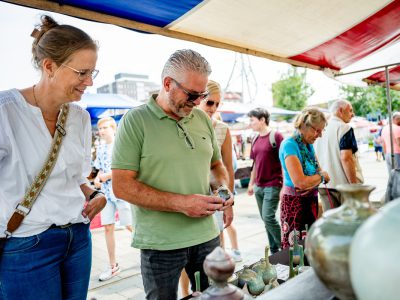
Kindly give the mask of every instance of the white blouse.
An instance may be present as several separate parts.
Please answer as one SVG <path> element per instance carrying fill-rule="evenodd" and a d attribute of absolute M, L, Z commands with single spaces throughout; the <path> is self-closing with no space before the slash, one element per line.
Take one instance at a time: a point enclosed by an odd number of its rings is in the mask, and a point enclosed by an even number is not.
<path fill-rule="evenodd" d="M 29 104 L 17 89 L 0 92 L 0 237 L 4 236 L 6 226 L 17 205 L 23 198 L 27 190 L 36 176 L 40 171 L 46 159 L 52 143 L 52 137 L 47 128 L 39 108 Z M 71 223 L 83 222 L 84 218 L 81 214 L 85 201 L 84 195 L 79 186 L 87 181 L 86 177 L 90 174 L 91 150 L 91 128 L 90 117 L 87 111 L 72 103 L 65 126 L 66 136 L 64 137 L 57 161 L 51 174 L 33 206 L 31 212 L 27 215 L 19 228 L 13 233 L 13 237 L 25 237 L 41 233 L 53 224 L 60 225 Z"/>

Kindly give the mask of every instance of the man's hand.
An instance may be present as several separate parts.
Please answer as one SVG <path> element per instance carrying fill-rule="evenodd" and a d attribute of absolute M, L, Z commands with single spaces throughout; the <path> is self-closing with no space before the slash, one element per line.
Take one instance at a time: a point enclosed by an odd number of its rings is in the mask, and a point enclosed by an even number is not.
<path fill-rule="evenodd" d="M 181 208 L 181 212 L 190 217 L 203 217 L 211 215 L 215 213 L 215 211 L 223 209 L 224 201 L 220 197 L 214 196 L 209 196 L 197 194 L 192 195 L 187 195 L 184 200 L 183 205 Z"/>
<path fill-rule="evenodd" d="M 91 221 L 105 206 L 107 201 L 105 196 L 101 193 L 98 193 L 92 200 L 88 202 L 85 208 L 83 209 L 82 214 L 84 217 L 88 217 Z"/>

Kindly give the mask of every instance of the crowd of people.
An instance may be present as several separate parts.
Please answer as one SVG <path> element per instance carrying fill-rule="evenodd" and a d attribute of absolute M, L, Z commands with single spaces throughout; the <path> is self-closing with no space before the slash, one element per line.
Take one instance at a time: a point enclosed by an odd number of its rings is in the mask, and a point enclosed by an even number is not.
<path fill-rule="evenodd" d="M 133 232 L 132 245 L 140 250 L 143 284 L 147 299 L 176 299 L 180 277 L 184 294 L 189 294 L 189 281 L 194 291 L 196 271 L 200 273 L 200 291 L 210 285 L 203 268 L 204 259 L 216 246 L 226 246 L 224 231 L 229 235 L 234 260 L 242 260 L 233 219 L 235 158 L 230 131 L 227 125 L 215 118 L 216 111 L 221 102 L 221 89 L 218 83 L 209 79 L 211 67 L 205 58 L 193 50 L 178 50 L 167 59 L 161 74 L 162 85 L 159 93 L 151 96 L 147 103 L 126 113 L 117 127 L 113 118 L 102 118 L 97 125 L 101 142 L 97 149 L 94 167 L 99 170 L 92 186 L 87 180 L 91 167 L 91 125 L 89 113 L 72 102 L 80 100 L 86 88 L 92 85 L 97 73 L 96 66 L 98 50 L 97 42 L 80 29 L 67 25 L 60 25 L 48 16 L 42 16 L 41 22 L 33 32 L 32 52 L 34 65 L 42 73 L 39 81 L 24 89 L 13 89 L 0 92 L 0 233 L 0 299 L 86 299 L 91 267 L 91 237 L 88 223 L 101 211 L 101 222 L 104 227 L 109 266 L 98 280 L 108 280 L 120 272 L 115 250 L 115 215 L 118 210 L 120 225 Z M 272 252 L 276 252 L 293 244 L 294 234 L 302 232 L 315 221 L 318 215 L 318 193 L 327 209 L 339 206 L 342 200 L 336 186 L 343 183 L 363 183 L 363 177 L 359 163 L 357 142 L 349 123 L 354 115 L 351 104 L 343 99 L 332 104 L 330 120 L 318 108 L 305 108 L 294 120 L 295 133 L 285 139 L 282 134 L 269 126 L 270 116 L 267 110 L 260 108 L 249 111 L 250 126 L 257 135 L 253 138 L 250 157 L 254 160 L 247 194 L 254 195 Z M 385 127 L 382 132 L 383 152 L 388 153 L 388 134 Z M 396 127 L 395 152 L 400 148 L 400 127 Z M 394 114 L 393 123 L 400 126 L 400 114 Z M 398 167 L 400 150 L 393 159 Z M 276 211 L 281 208 L 280 223 L 276 218 Z"/>

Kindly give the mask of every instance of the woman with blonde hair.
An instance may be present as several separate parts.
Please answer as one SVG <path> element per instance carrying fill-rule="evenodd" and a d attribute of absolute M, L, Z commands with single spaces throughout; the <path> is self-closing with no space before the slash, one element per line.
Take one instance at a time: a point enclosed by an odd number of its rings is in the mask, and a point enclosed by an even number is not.
<path fill-rule="evenodd" d="M 201 101 L 198 108 L 202 109 L 211 119 L 216 135 L 218 145 L 220 149 L 223 162 L 228 172 L 229 178 L 229 190 L 234 191 L 234 177 L 233 148 L 231 136 L 229 128 L 227 124 L 218 119 L 219 114 L 216 113 L 218 108 L 221 103 L 222 93 L 220 85 L 215 81 L 209 79 L 207 86 L 207 90 L 209 94 L 208 98 Z M 226 229 L 231 242 L 232 250 L 231 254 L 235 261 L 238 262 L 242 260 L 240 250 L 239 252 L 238 246 L 236 229 L 231 225 L 225 228 L 224 227 L 223 217 L 225 218 L 222 212 L 216 212 L 215 216 L 216 216 L 220 231 L 221 247 L 225 246 L 223 230 Z"/>
<path fill-rule="evenodd" d="M 294 122 L 295 131 L 294 135 L 284 140 L 281 145 L 279 155 L 284 175 L 284 184 L 281 194 L 281 217 L 282 239 L 282 248 L 286 248 L 293 244 L 294 236 L 294 230 L 299 235 L 302 230 L 305 230 L 306 225 L 310 226 L 315 221 L 318 214 L 318 185 L 322 183 L 327 183 L 330 179 L 326 171 L 321 170 L 316 156 L 314 151 L 313 144 L 317 138 L 321 137 L 327 121 L 323 113 L 319 110 L 315 108 L 305 108 L 296 118 Z"/>

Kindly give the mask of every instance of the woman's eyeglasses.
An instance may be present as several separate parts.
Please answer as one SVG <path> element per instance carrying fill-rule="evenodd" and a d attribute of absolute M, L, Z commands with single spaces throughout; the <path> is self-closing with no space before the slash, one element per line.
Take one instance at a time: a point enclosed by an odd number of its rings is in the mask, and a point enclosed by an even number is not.
<path fill-rule="evenodd" d="M 314 130 L 315 134 L 319 135 L 323 135 L 321 134 L 325 131 L 325 127 L 322 129 L 318 129 L 313 126 L 310 124 L 307 125 L 312 128 Z"/>
<path fill-rule="evenodd" d="M 217 102 L 212 100 L 207 100 L 206 103 L 207 106 L 212 107 L 213 105 L 217 106 L 215 107 L 218 108 L 220 103 L 221 102 Z"/>
<path fill-rule="evenodd" d="M 193 93 L 188 91 L 178 82 L 175 79 L 171 78 L 175 83 L 179 89 L 180 89 L 188 96 L 187 101 L 192 102 L 196 101 L 198 99 L 203 100 L 207 98 L 209 94 L 208 91 L 201 93 Z"/>
<path fill-rule="evenodd" d="M 91 77 L 92 80 L 94 80 L 98 74 L 99 72 L 99 71 L 95 69 L 93 70 L 88 70 L 90 69 L 84 70 L 78 70 L 69 66 L 65 64 L 63 64 L 61 65 L 70 69 L 76 73 L 78 74 L 78 78 L 80 81 L 84 81 L 86 78 Z"/>

